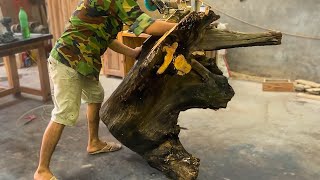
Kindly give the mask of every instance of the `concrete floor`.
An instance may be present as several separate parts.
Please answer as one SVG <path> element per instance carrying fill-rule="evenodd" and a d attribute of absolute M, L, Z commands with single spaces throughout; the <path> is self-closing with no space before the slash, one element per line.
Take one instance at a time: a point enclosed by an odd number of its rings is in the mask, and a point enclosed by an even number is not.
<path fill-rule="evenodd" d="M 181 113 L 178 124 L 189 129 L 181 132 L 180 137 L 186 149 L 195 156 L 201 158 L 199 180 L 320 180 L 320 102 L 296 98 L 294 93 L 270 93 L 261 91 L 261 84 L 235 80 L 229 81 L 235 90 L 236 94 L 227 108 L 217 111 L 210 110 L 194 109 Z M 40 144 L 43 132 L 49 120 L 52 103 L 43 104 L 38 97 L 23 95 L 20 99 L 9 96 L 0 99 L 0 180 L 23 180 L 32 179 L 34 171 L 37 165 Z M 85 114 L 85 106 L 82 106 L 79 120 L 76 127 L 66 128 L 52 160 L 51 168 L 58 178 L 64 180 L 155 180 L 167 179 L 161 173 L 151 167 L 139 156 L 127 148 L 114 153 L 92 156 L 86 154 L 86 146 L 87 136 Z M 121 81 L 120 79 L 100 77 L 106 92 L 106 99 Z M 31 80 L 35 69 L 31 68 L 26 71 L 19 72 L 23 75 L 21 81 L 30 86 L 38 86 L 36 82 Z M 105 126 L 101 124 L 101 136 L 107 140 L 115 140 L 110 134 Z M 32 114 L 38 118 L 27 124 L 23 115 L 31 109 L 35 109 L 25 116 Z M 0 77 L 4 70 L 0 68 Z"/>

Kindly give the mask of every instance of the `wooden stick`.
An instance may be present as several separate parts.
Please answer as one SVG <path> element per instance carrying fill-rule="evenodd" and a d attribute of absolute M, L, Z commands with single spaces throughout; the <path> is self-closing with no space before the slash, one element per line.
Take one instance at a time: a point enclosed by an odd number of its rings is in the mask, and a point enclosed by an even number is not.
<path fill-rule="evenodd" d="M 214 28 L 210 29 L 207 29 L 203 35 L 203 37 L 199 43 L 196 47 L 197 50 L 204 50 L 209 51 L 214 50 L 234 48 L 241 47 L 258 46 L 273 45 L 277 45 L 281 44 L 282 34 L 279 32 L 256 33 L 245 33 L 226 30 L 221 30 Z"/>
<path fill-rule="evenodd" d="M 299 93 L 298 92 L 297 97 L 302 98 L 310 99 L 315 100 L 316 100 L 320 101 L 320 96 L 314 95 L 303 93 Z"/>
<path fill-rule="evenodd" d="M 8 57 L 4 57 L 4 61 L 7 74 L 8 80 L 8 81 L 10 88 L 13 88 L 15 93 L 20 93 L 20 86 L 19 77 L 17 69 L 15 55 L 11 55 Z"/>
<path fill-rule="evenodd" d="M 320 88 L 320 84 L 318 83 L 317 83 L 310 81 L 300 79 L 295 81 L 295 82 L 299 83 L 297 84 L 302 84 L 307 85 L 311 87 L 318 88 Z"/>

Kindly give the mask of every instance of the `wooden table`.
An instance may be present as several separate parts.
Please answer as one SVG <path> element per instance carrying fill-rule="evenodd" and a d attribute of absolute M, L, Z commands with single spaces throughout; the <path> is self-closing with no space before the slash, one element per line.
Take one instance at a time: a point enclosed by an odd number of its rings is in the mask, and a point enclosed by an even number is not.
<path fill-rule="evenodd" d="M 20 92 L 41 96 L 44 102 L 51 99 L 51 94 L 49 76 L 48 72 L 46 51 L 45 48 L 48 43 L 48 40 L 52 39 L 52 35 L 48 34 L 31 34 L 31 38 L 23 40 L 21 36 L 17 36 L 18 40 L 14 42 L 4 44 L 0 44 L 0 57 L 4 57 L 4 62 L 8 78 L 9 87 L 0 87 L 0 89 L 6 89 L 1 91 L 0 92 L 0 97 L 12 94 L 19 95 L 22 93 Z M 15 54 L 27 51 L 33 49 L 37 49 L 39 57 L 37 59 L 37 64 L 39 73 L 41 89 L 40 90 L 27 87 L 20 86 L 19 78 L 17 69 L 16 62 Z"/>

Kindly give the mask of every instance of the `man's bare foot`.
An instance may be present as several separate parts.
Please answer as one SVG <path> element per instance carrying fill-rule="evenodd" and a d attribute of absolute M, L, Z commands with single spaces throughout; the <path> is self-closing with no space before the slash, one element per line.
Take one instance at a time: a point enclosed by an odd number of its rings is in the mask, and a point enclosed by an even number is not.
<path fill-rule="evenodd" d="M 96 154 L 100 153 L 111 152 L 116 151 L 121 149 L 121 144 L 113 142 L 105 142 L 98 140 L 100 141 L 90 143 L 87 148 L 87 152 L 90 154 Z"/>
<path fill-rule="evenodd" d="M 54 175 L 49 171 L 51 170 L 40 170 L 38 168 L 34 175 L 34 180 L 50 180 Z"/>

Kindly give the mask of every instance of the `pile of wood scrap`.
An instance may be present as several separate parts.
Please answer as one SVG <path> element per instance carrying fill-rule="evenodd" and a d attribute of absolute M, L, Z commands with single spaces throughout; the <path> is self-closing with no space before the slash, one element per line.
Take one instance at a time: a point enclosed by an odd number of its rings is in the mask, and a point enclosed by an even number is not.
<path fill-rule="evenodd" d="M 320 95 L 320 85 L 319 83 L 311 82 L 313 81 L 301 80 L 296 80 L 294 83 L 295 90 L 298 92 L 305 92 L 309 94 L 316 95 Z"/>
<path fill-rule="evenodd" d="M 315 82 L 304 80 L 296 80 L 294 83 L 295 90 L 298 92 L 302 92 L 297 95 L 299 97 L 311 99 L 316 100 L 320 100 L 320 84 Z"/>

